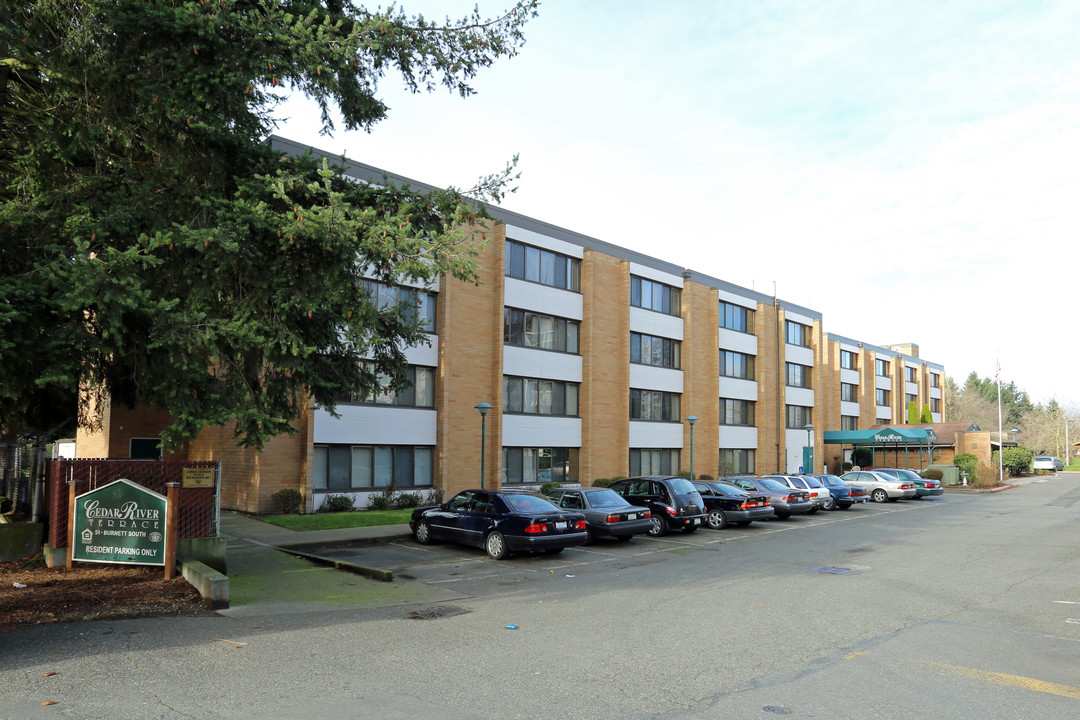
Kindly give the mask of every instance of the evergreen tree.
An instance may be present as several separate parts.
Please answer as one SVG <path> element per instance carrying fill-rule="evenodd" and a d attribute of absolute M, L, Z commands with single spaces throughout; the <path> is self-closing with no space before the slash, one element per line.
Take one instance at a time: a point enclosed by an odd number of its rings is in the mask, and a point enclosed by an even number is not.
<path fill-rule="evenodd" d="M 387 115 L 377 84 L 393 73 L 415 92 L 444 87 L 467 97 L 477 71 L 521 50 L 524 23 L 536 14 L 536 0 L 523 0 L 497 19 L 485 20 L 476 12 L 458 22 L 436 22 L 395 9 L 369 10 L 345 0 L 40 0 L 0 1 L 0 368 L 0 424 L 45 427 L 81 387 L 80 420 L 93 425 L 96 400 L 157 405 L 174 418 L 163 439 L 168 447 L 207 425 L 235 421 L 239 441 L 256 447 L 290 429 L 308 395 L 328 410 L 345 391 L 372 392 L 380 372 L 405 383 L 403 348 L 424 338 L 409 303 L 377 308 L 363 288 L 362 277 L 393 285 L 408 278 L 424 282 L 440 274 L 475 281 L 475 242 L 483 240 L 482 210 L 466 198 L 498 201 L 513 179 L 512 165 L 465 191 L 420 192 L 407 187 L 363 185 L 345 180 L 339 167 L 276 155 L 265 142 L 284 91 L 299 92 L 319 102 L 326 132 L 336 107 L 347 129 L 370 129 Z"/>

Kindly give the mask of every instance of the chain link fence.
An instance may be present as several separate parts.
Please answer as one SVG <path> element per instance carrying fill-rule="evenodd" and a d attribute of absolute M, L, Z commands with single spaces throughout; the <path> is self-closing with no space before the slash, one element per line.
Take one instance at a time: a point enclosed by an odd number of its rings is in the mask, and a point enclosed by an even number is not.
<path fill-rule="evenodd" d="M 46 463 L 48 491 L 48 544 L 54 548 L 67 547 L 69 483 L 74 482 L 77 496 L 122 479 L 127 479 L 161 495 L 167 495 L 168 483 L 182 483 L 185 468 L 210 468 L 214 470 L 214 482 L 212 487 L 180 488 L 178 539 L 213 537 L 219 536 L 220 516 L 220 464 L 214 461 L 194 462 L 111 459 L 77 459 L 73 460 L 51 460 Z"/>
<path fill-rule="evenodd" d="M 19 442 L 1 442 L 0 447 L 0 495 L 7 499 L 0 511 L 5 512 L 13 511 L 16 516 L 28 517 L 35 512 L 35 487 L 34 480 L 39 477 L 42 447 L 33 443 Z"/>

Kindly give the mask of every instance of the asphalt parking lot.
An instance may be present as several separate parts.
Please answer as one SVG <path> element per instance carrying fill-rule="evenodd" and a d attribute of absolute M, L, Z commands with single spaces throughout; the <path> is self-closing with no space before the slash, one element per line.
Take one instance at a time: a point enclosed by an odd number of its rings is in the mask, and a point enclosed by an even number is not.
<path fill-rule="evenodd" d="M 606 567 L 617 569 L 663 562 L 673 553 L 680 554 L 717 552 L 724 548 L 784 534 L 804 535 L 816 528 L 843 523 L 862 524 L 899 513 L 933 512 L 950 503 L 965 502 L 969 499 L 962 496 L 945 496 L 941 498 L 903 501 L 883 504 L 865 503 L 851 509 L 794 516 L 785 520 L 776 519 L 754 523 L 748 527 L 731 527 L 716 531 L 705 527 L 689 534 L 675 531 L 660 539 L 639 534 L 629 544 L 600 539 L 591 545 L 569 548 L 557 555 L 515 555 L 503 561 L 491 560 L 482 549 L 444 543 L 422 546 L 412 539 L 355 547 L 333 547 L 310 549 L 313 554 L 366 566 L 392 571 L 396 580 L 414 580 L 429 584 L 456 585 L 469 594 L 482 591 L 478 585 L 512 578 L 516 580 L 545 576 L 555 573 L 574 574 L 577 569 L 602 570 Z"/>

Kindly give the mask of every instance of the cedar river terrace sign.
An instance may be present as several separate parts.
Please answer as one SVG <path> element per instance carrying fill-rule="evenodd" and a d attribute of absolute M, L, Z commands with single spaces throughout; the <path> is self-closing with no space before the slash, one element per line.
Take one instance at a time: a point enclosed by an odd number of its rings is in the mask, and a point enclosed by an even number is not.
<path fill-rule="evenodd" d="M 88 562 L 155 565 L 165 566 L 166 511 L 168 499 L 127 479 L 120 479 L 110 484 L 76 497 L 72 540 L 73 560 Z"/>

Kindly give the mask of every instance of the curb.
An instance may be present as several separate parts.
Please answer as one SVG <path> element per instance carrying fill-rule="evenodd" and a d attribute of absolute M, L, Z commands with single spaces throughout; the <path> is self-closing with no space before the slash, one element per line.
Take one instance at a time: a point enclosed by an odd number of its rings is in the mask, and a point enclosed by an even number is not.
<path fill-rule="evenodd" d="M 394 571 L 375 568 L 305 552 L 283 548 L 275 548 L 281 551 L 300 557 L 319 564 L 333 567 L 339 570 L 350 572 L 368 577 L 372 579 L 384 582 L 392 582 L 394 578 Z"/>

